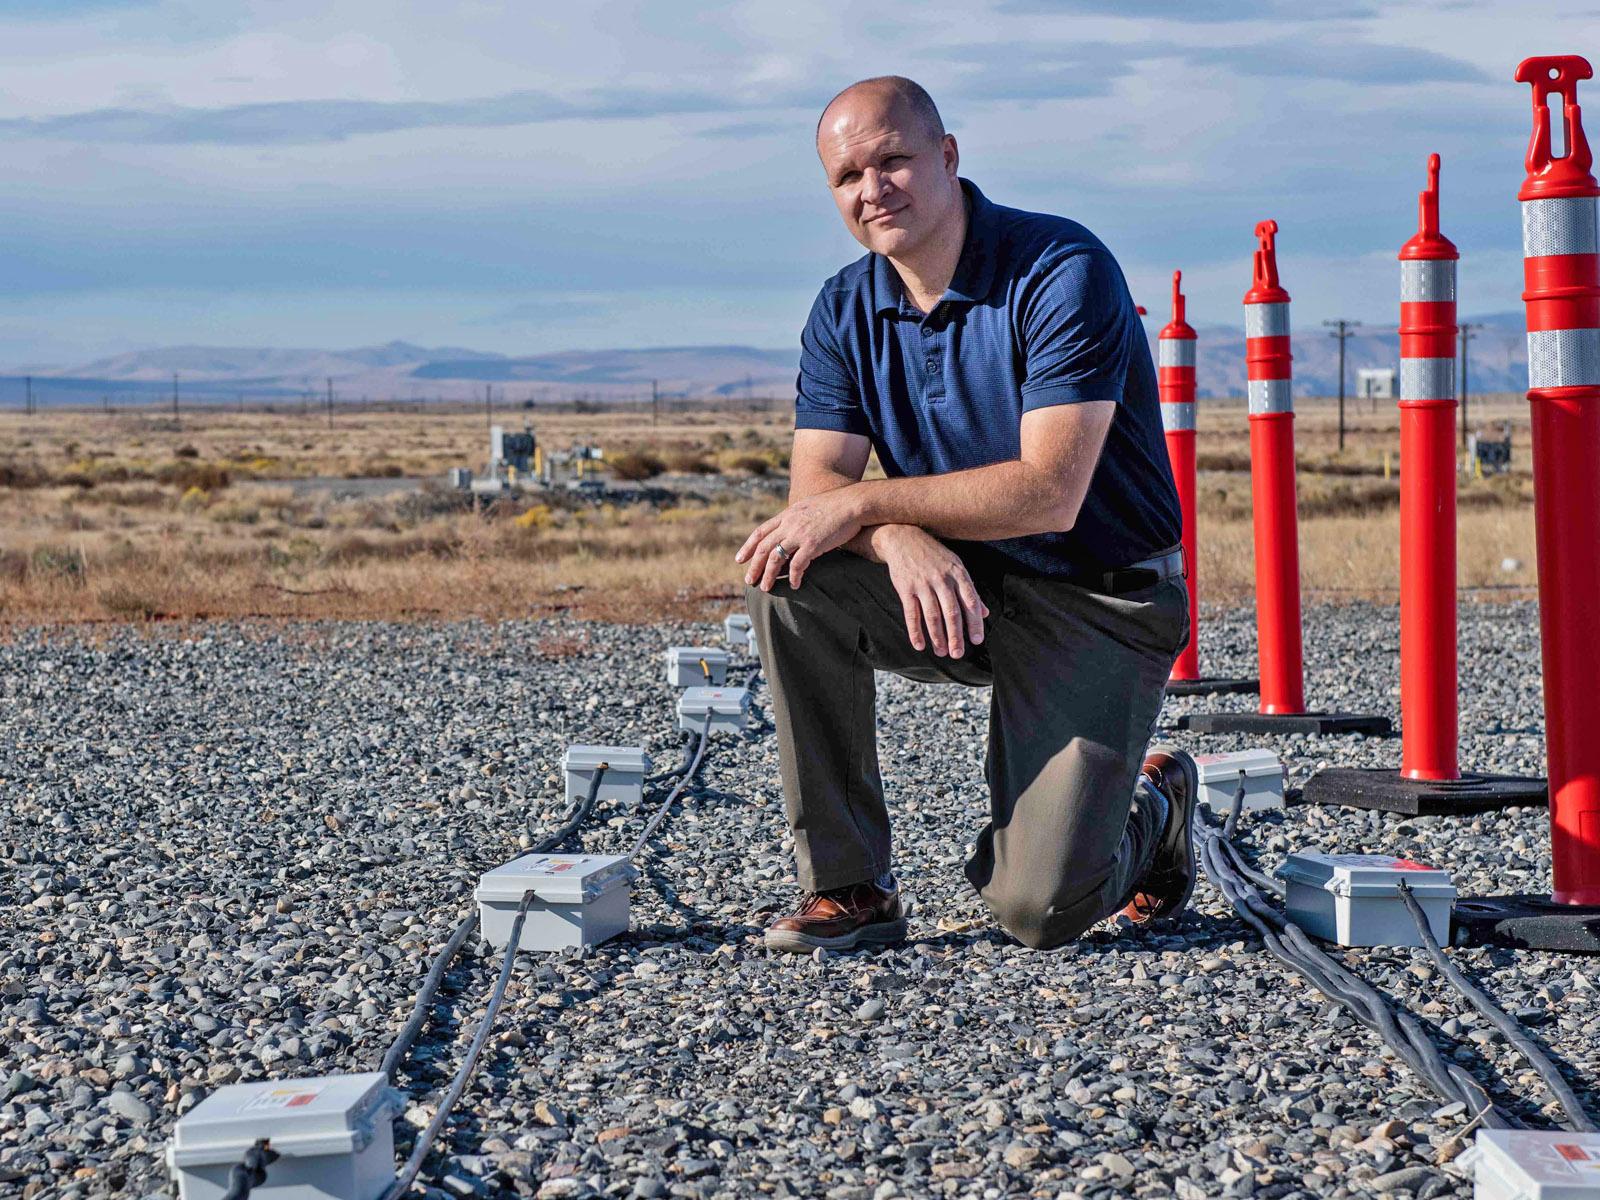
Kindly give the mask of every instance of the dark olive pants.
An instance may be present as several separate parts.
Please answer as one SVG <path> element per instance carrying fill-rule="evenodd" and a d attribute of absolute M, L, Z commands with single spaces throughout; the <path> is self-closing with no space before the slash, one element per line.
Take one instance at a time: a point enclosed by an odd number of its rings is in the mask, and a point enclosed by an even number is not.
<path fill-rule="evenodd" d="M 973 580 L 989 609 L 984 640 L 955 659 L 913 649 L 887 568 L 838 549 L 814 561 L 797 590 L 781 579 L 769 593 L 747 586 L 747 606 L 772 695 L 787 816 L 795 836 L 799 884 L 809 890 L 826 890 L 866 880 L 892 868 L 890 826 L 878 764 L 874 669 L 888 670 L 921 682 L 992 686 L 986 774 L 991 811 L 965 872 L 1000 923 L 1028 946 L 1060 946 L 1126 904 L 1154 846 L 1128 829 L 1133 790 L 1174 659 L 1188 638 L 1187 596 L 1180 579 L 1114 598 L 1057 580 L 1008 575 Z M 890 737 L 938 747 L 949 731 L 935 727 L 891 729 Z"/>

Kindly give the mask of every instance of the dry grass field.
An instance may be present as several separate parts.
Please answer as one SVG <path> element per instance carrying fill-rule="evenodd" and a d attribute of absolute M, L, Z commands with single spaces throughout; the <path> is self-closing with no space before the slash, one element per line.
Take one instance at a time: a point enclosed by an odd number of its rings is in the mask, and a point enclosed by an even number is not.
<path fill-rule="evenodd" d="M 755 523 L 781 506 L 789 439 L 789 408 L 773 403 L 652 414 L 635 410 L 500 412 L 493 419 L 515 430 L 528 420 L 549 450 L 580 442 L 602 445 L 610 462 L 659 472 L 639 498 L 600 503 L 538 492 L 476 508 L 441 483 L 452 465 L 484 466 L 488 421 L 483 410 L 336 410 L 332 423 L 319 411 L 139 410 L 0 413 L 0 623 L 259 616 L 388 618 L 533 615 L 563 610 L 623 621 L 726 612 L 743 592 L 733 552 Z M 1297 417 L 1303 581 L 1310 596 L 1385 599 L 1395 595 L 1398 567 L 1398 416 L 1391 402 L 1371 412 L 1350 404 L 1346 450 L 1337 452 L 1334 402 L 1309 401 Z M 1473 401 L 1474 424 L 1511 425 L 1515 471 L 1499 478 L 1461 480 L 1460 581 L 1466 588 L 1529 589 L 1533 584 L 1533 529 L 1525 401 L 1502 397 Z M 1203 600 L 1245 600 L 1252 589 L 1247 424 L 1243 402 L 1219 401 L 1202 405 L 1200 444 L 1201 585 Z"/>

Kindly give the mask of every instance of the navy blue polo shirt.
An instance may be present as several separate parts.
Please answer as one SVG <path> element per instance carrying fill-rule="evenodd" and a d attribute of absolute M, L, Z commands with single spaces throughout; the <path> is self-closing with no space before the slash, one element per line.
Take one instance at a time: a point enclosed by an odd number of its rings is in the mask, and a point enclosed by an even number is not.
<path fill-rule="evenodd" d="M 958 268 L 940 302 L 926 317 L 907 298 L 891 262 L 872 252 L 842 270 L 823 285 L 803 331 L 795 426 L 868 436 L 887 476 L 935 475 L 1020 458 L 1020 417 L 1033 408 L 1089 401 L 1114 401 L 1117 406 L 1105 447 L 1073 530 L 983 542 L 948 541 L 972 569 L 1061 577 L 1108 570 L 1145 558 L 1180 542 L 1181 514 L 1164 443 L 1156 372 L 1134 303 L 1115 258 L 1090 231 L 1070 219 L 994 205 L 969 180 L 960 180 L 970 206 L 967 233 Z"/>

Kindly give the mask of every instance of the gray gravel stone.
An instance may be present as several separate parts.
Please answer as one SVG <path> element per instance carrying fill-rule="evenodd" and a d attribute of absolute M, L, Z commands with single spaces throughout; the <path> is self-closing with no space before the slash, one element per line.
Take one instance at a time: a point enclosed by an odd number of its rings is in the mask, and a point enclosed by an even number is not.
<path fill-rule="evenodd" d="M 451 1176 L 489 1196 L 1081 1196 L 1470 1195 L 1470 1183 L 1431 1160 L 1468 1119 L 1433 1096 L 1371 1034 L 1271 960 L 1206 882 L 1175 928 L 1138 933 L 1109 922 L 1055 954 L 1026 952 L 993 926 L 959 870 L 986 811 L 983 764 L 986 693 L 880 676 L 881 759 L 896 826 L 897 870 L 915 904 L 907 945 L 860 952 L 775 957 L 760 946 L 760 928 L 797 893 L 770 729 L 718 743 L 702 786 L 678 805 L 642 860 L 630 934 L 588 952 L 519 960 L 496 1034 L 426 1177 L 441 1197 Z M 475 877 L 562 816 L 558 760 L 567 743 L 644 744 L 663 766 L 681 753 L 659 648 L 719 637 L 713 625 L 625 628 L 557 620 L 438 626 L 326 623 L 12 632 L 0 645 L 0 1042 L 0 1183 L 79 1195 L 168 1195 L 161 1150 L 178 1115 L 226 1082 L 374 1069 L 400 1026 L 430 960 L 468 910 Z M 1402 852 L 1450 868 L 1464 894 L 1546 889 L 1547 816 L 1527 809 L 1448 821 L 1294 807 L 1245 822 L 1240 843 L 1266 869 L 1292 848 Z M 1462 762 L 1477 769 L 1529 774 L 1542 770 L 1536 611 L 1529 605 L 1472 605 L 1462 610 Z M 1530 1024 L 1586 1090 L 1600 1068 L 1600 1017 L 1593 964 L 1567 956 L 1455 950 L 1462 967 Z M 1506 1105 L 1528 1124 L 1549 1125 L 1544 1096 L 1510 1048 L 1444 986 L 1418 950 L 1341 951 L 1343 961 L 1421 1015 L 1468 1069 L 1512 1081 Z M 1397 715 L 1394 610 L 1353 605 L 1307 611 L 1308 694 L 1315 706 Z M 469 953 L 453 969 L 423 1038 L 395 1081 L 408 1097 L 396 1134 L 402 1155 L 431 1115 L 492 985 L 498 959 Z M 1283 756 L 1297 785 L 1321 764 L 1396 766 L 1396 740 L 1199 738 L 1163 732 L 1195 750 L 1267 745 Z M 1206 610 L 1201 663 L 1220 675 L 1254 669 L 1249 613 Z M 625 847 L 643 816 L 603 804 L 580 840 L 589 851 Z M 1235 704 L 1247 698 L 1169 699 L 1163 717 Z"/>

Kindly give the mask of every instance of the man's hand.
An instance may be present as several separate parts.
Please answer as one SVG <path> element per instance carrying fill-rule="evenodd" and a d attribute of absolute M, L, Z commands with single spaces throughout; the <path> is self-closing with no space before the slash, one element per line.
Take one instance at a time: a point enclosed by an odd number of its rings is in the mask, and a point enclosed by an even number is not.
<path fill-rule="evenodd" d="M 798 588 L 811 561 L 850 540 L 861 528 L 849 495 L 850 487 L 839 487 L 796 500 L 776 516 L 765 521 L 752 532 L 735 556 L 737 562 L 750 564 L 746 574 L 746 582 L 769 592 L 775 581 L 787 571 L 790 586 Z M 775 553 L 780 544 L 786 553 Z"/>
<path fill-rule="evenodd" d="M 983 622 L 990 611 L 982 601 L 961 558 L 925 530 L 912 526 L 898 526 L 882 532 L 874 544 L 889 570 L 891 580 L 901 600 L 910 642 L 918 651 L 925 649 L 924 628 L 936 654 L 956 658 L 962 657 L 967 643 L 980 644 L 985 636 Z"/>

